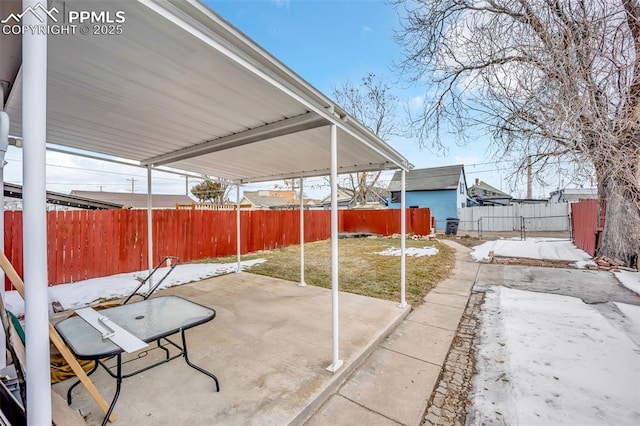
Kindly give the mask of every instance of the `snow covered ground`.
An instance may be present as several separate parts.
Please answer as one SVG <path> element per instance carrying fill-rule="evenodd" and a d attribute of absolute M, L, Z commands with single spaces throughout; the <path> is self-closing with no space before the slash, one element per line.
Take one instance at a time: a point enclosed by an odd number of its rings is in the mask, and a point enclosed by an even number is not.
<path fill-rule="evenodd" d="M 488 241 L 478 246 L 471 252 L 471 256 L 478 261 L 489 260 L 492 255 L 510 257 L 518 257 L 534 259 L 551 260 L 559 260 L 575 262 L 582 267 L 592 259 L 585 251 L 579 249 L 570 241 L 565 239 L 543 238 L 528 238 L 523 241 L 518 238 L 512 239 L 501 239 L 493 241 Z"/>
<path fill-rule="evenodd" d="M 477 363 L 478 374 L 475 378 L 470 398 L 472 402 L 467 421 L 473 424 L 546 425 L 640 425 L 640 306 L 607 303 L 609 311 L 612 307 L 617 317 L 605 316 L 598 305 L 587 305 L 577 298 L 511 289 L 493 285 L 487 292 L 483 307 Z"/>
<path fill-rule="evenodd" d="M 439 253 L 437 247 L 433 246 L 427 246 L 422 248 L 414 247 L 409 247 L 405 249 L 406 256 L 416 257 L 427 256 L 433 256 Z M 399 248 L 389 247 L 383 251 L 375 254 L 386 256 L 401 256 L 401 251 Z"/>
<path fill-rule="evenodd" d="M 139 285 L 140 281 L 148 276 L 148 271 L 139 271 L 98 278 L 67 284 L 53 286 L 48 288 L 50 302 L 59 301 L 65 309 L 74 309 L 94 304 L 104 300 L 118 298 L 128 295 Z M 208 263 L 178 264 L 159 288 L 167 288 L 236 271 L 237 263 Z M 5 295 L 5 302 L 7 309 L 18 315 L 24 315 L 24 302 L 17 291 L 8 291 Z M 265 262 L 265 258 L 241 262 L 241 268 L 245 269 L 257 264 Z M 169 267 L 162 267 L 153 275 L 154 279 L 159 279 L 165 275 Z M 141 288 L 139 292 L 144 292 L 145 288 Z"/>
<path fill-rule="evenodd" d="M 622 272 L 616 272 L 614 273 L 618 280 L 627 288 L 635 293 L 640 295 L 640 272 L 620 271 Z"/>

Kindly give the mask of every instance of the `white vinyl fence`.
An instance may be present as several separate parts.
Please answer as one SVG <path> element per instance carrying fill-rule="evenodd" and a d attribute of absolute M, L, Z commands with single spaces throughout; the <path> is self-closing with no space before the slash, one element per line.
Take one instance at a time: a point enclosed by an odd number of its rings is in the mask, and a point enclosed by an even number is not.
<path fill-rule="evenodd" d="M 505 206 L 485 206 L 465 208 L 458 208 L 459 230 L 464 231 L 492 232 L 509 231 L 570 231 L 570 203 L 551 203 L 549 204 L 529 204 Z"/>

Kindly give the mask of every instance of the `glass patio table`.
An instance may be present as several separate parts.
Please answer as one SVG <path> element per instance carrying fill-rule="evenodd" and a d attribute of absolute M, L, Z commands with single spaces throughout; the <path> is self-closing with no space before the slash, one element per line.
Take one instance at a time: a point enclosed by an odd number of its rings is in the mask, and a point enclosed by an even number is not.
<path fill-rule="evenodd" d="M 113 322 L 146 343 L 156 342 L 157 346 L 165 352 L 165 357 L 157 362 L 126 374 L 122 373 L 122 359 L 123 349 L 108 339 L 104 339 L 101 333 L 79 316 L 70 317 L 56 324 L 55 328 L 78 359 L 95 360 L 95 365 L 87 374 L 91 375 L 101 365 L 109 375 L 116 379 L 116 392 L 102 423 L 106 425 L 120 393 L 122 379 L 129 377 L 180 357 L 184 357 L 186 364 L 212 378 L 216 385 L 216 391 L 219 392 L 219 382 L 215 375 L 194 364 L 189 360 L 184 330 L 212 321 L 216 314 L 215 310 L 177 296 L 162 296 L 101 310 L 100 314 L 107 317 Z M 81 381 L 77 381 L 67 391 L 67 401 L 71 405 L 71 392 Z M 181 334 L 181 344 L 168 339 L 172 334 Z M 115 366 L 108 367 L 103 360 L 116 358 Z M 177 348 L 178 353 L 171 355 L 166 346 Z M 145 348 L 142 353 L 150 350 Z"/>

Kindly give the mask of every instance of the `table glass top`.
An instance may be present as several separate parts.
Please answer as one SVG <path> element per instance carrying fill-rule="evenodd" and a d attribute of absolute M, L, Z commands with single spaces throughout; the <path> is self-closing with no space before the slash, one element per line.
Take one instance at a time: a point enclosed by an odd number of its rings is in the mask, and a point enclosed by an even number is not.
<path fill-rule="evenodd" d="M 106 316 L 113 322 L 145 342 L 150 342 L 175 333 L 181 329 L 187 329 L 211 320 L 216 316 L 214 310 L 177 296 L 162 296 L 98 311 L 100 314 Z M 108 339 L 103 339 L 101 333 L 94 328 L 79 316 L 74 316 L 60 322 L 54 326 L 78 358 L 89 359 L 101 358 L 123 352 L 120 347 Z"/>

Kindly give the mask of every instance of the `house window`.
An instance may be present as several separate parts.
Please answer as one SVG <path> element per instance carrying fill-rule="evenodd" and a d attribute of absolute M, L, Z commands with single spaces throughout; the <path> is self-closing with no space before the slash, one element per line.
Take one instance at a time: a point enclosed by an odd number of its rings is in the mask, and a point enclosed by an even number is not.
<path fill-rule="evenodd" d="M 460 194 L 464 194 L 465 193 L 464 188 L 464 186 L 462 182 L 459 185 L 460 190 Z"/>
<path fill-rule="evenodd" d="M 401 201 L 401 192 L 399 191 L 392 191 L 391 194 L 391 202 L 394 203 L 400 203 Z"/>

